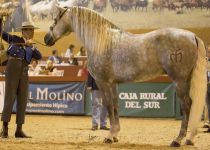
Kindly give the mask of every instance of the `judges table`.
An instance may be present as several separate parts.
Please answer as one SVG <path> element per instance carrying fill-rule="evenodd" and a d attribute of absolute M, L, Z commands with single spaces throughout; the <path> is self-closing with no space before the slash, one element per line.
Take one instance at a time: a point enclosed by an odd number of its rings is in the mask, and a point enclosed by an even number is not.
<path fill-rule="evenodd" d="M 86 92 L 86 82 L 87 76 L 84 74 L 78 77 L 78 72 L 83 68 L 80 66 L 55 66 L 59 70 L 64 70 L 64 73 L 62 77 L 58 76 L 30 76 L 29 79 L 30 84 L 29 87 L 29 94 L 26 112 L 29 113 L 50 114 L 81 115 L 91 115 L 91 103 L 90 94 Z M 146 82 L 136 83 L 126 83 L 118 85 L 119 99 L 119 104 L 120 108 L 119 114 L 122 116 L 128 116 L 151 117 L 175 117 L 176 113 L 176 107 L 180 107 L 176 103 L 175 89 L 168 76 L 163 75 L 155 79 Z M 2 87 L 0 89 L 4 93 L 4 79 L 5 79 L 2 75 L 0 78 Z M 0 67 L 0 71 L 4 72 L 5 67 Z M 3 101 L 4 94 L 2 94 L 1 100 Z M 14 106 L 14 111 L 16 111 L 15 108 Z M 1 106 L 3 105 L 1 101 Z"/>
<path fill-rule="evenodd" d="M 34 83 L 41 82 L 84 82 L 86 79 L 86 77 L 83 73 L 82 76 L 78 76 L 78 73 L 81 68 L 82 70 L 82 67 L 80 66 L 65 66 L 59 65 L 61 66 L 56 66 L 57 70 L 64 70 L 64 73 L 62 77 L 60 76 L 41 75 L 37 76 L 31 76 L 29 77 L 29 81 Z M 0 67 L 0 72 L 3 73 L 5 72 L 5 67 L 0 66 L 2 67 Z M 0 78 L 0 81 L 4 81 L 4 77 L 2 75 Z"/>

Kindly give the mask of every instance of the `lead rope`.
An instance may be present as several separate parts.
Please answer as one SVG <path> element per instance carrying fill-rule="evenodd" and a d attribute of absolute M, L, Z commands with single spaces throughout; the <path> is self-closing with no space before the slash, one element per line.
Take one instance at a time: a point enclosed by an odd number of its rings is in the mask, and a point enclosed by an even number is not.
<path fill-rule="evenodd" d="M 42 42 L 37 41 L 37 40 L 34 39 L 32 40 L 39 44 L 44 46 L 48 46 L 47 45 L 42 43 Z"/>

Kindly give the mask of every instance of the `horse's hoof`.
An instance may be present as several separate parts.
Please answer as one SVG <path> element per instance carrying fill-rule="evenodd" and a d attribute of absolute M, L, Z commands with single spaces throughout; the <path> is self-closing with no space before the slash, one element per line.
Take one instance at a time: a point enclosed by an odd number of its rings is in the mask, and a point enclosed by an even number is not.
<path fill-rule="evenodd" d="M 105 138 L 103 142 L 104 143 L 108 144 L 112 144 L 112 140 L 108 138 Z"/>
<path fill-rule="evenodd" d="M 179 143 L 175 141 L 173 141 L 170 145 L 170 147 L 180 147 L 180 143 Z"/>
<path fill-rule="evenodd" d="M 188 145 L 194 146 L 194 143 L 190 140 L 186 140 L 185 144 Z"/>
<path fill-rule="evenodd" d="M 113 137 L 113 142 L 118 142 L 119 140 L 115 137 Z"/>

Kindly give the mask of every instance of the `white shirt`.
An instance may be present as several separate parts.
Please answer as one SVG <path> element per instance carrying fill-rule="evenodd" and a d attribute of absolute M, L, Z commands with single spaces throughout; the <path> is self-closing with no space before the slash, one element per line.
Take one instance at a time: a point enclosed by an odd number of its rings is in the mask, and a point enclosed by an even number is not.
<path fill-rule="evenodd" d="M 34 76 L 39 75 L 39 73 L 41 69 L 41 67 L 37 65 L 34 69 L 31 65 L 29 68 L 28 73 L 29 71 L 29 76 Z"/>
<path fill-rule="evenodd" d="M 72 50 L 71 49 L 67 49 L 64 57 L 69 58 L 73 55 Z"/>

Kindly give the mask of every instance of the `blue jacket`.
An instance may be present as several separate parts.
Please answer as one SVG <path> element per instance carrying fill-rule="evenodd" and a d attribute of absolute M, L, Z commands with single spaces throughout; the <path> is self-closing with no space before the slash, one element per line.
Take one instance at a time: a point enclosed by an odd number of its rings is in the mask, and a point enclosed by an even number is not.
<path fill-rule="evenodd" d="M 24 59 L 29 63 L 30 63 L 32 58 L 37 59 L 37 60 L 41 59 L 42 55 L 41 54 L 37 49 L 32 47 L 33 46 L 24 46 L 25 41 L 23 37 L 20 37 L 15 35 L 11 35 L 8 33 L 4 31 L 2 33 L 2 39 L 8 43 L 9 43 L 9 48 L 8 46 L 7 54 L 10 56 L 16 57 Z M 3 20 L 0 20 L 0 33 L 1 31 L 1 27 L 2 29 L 1 23 L 2 23 L 1 21 Z"/>
<path fill-rule="evenodd" d="M 30 63 L 32 58 L 37 59 L 37 60 L 41 59 L 42 55 L 41 54 L 37 49 L 32 47 L 33 46 L 24 46 L 21 44 L 25 43 L 25 40 L 21 37 L 15 35 L 11 35 L 6 32 L 3 31 L 2 36 L 3 40 L 5 40 L 8 44 L 9 42 L 9 46 L 7 52 L 9 56 L 17 57 L 20 58 L 24 59 L 29 63 Z"/>

